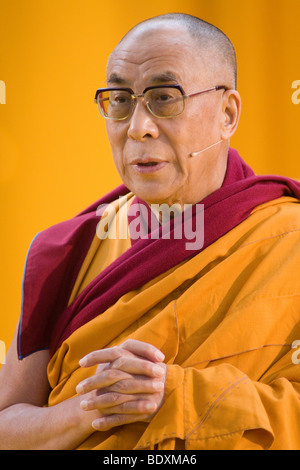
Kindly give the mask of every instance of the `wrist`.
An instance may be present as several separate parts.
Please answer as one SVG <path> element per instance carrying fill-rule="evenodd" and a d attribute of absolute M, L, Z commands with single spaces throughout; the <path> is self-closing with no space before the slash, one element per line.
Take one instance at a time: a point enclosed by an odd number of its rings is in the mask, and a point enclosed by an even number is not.
<path fill-rule="evenodd" d="M 81 401 L 85 398 L 82 396 L 76 396 L 68 400 L 70 403 L 70 407 L 69 414 L 70 420 L 69 422 L 71 427 L 77 430 L 88 437 L 91 433 L 96 430 L 92 427 L 92 422 L 97 418 L 99 418 L 99 414 L 96 410 L 85 411 L 81 409 L 80 405 Z"/>

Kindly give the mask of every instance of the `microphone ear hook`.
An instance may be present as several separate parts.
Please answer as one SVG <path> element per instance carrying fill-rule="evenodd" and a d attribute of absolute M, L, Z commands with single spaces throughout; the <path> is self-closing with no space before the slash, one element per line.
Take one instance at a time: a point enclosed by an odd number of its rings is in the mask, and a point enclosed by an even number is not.
<path fill-rule="evenodd" d="M 217 142 L 201 150 L 201 151 L 190 153 L 189 157 L 193 157 L 217 145 L 223 141 L 223 139 L 222 139 Z"/>

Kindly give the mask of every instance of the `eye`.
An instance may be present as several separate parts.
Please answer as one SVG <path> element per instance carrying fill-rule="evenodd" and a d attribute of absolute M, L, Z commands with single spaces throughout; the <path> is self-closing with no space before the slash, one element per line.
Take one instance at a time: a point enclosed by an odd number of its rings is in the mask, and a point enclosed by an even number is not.
<path fill-rule="evenodd" d="M 166 102 L 172 100 L 176 97 L 174 91 L 172 90 L 167 90 L 163 89 L 165 90 L 158 90 L 156 94 L 154 95 L 154 99 L 155 99 L 159 102 Z"/>
<path fill-rule="evenodd" d="M 155 89 L 151 89 L 148 96 L 149 97 L 149 101 L 155 105 L 159 106 L 160 105 L 172 104 L 182 98 L 179 90 L 174 88 L 159 88 Z"/>
<path fill-rule="evenodd" d="M 122 105 L 127 104 L 131 102 L 131 94 L 125 91 L 114 91 L 110 93 L 110 100 L 112 104 L 117 105 Z"/>
<path fill-rule="evenodd" d="M 173 97 L 171 95 L 166 93 L 163 93 L 159 95 L 158 94 L 157 99 L 160 101 L 167 101 Z"/>

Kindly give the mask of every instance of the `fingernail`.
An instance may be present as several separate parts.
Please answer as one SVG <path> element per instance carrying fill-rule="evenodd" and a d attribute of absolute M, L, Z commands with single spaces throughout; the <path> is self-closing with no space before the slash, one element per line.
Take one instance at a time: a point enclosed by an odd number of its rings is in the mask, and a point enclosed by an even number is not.
<path fill-rule="evenodd" d="M 80 394 L 84 392 L 84 388 L 82 384 L 81 383 L 77 385 L 76 387 L 76 391 L 79 395 Z"/>
<path fill-rule="evenodd" d="M 157 381 L 153 382 L 153 388 L 158 391 L 162 391 L 164 388 L 164 383 L 162 382 Z"/>
<path fill-rule="evenodd" d="M 79 364 L 82 368 L 83 367 L 86 365 L 87 361 L 87 360 L 84 356 L 83 358 L 79 360 Z"/>
<path fill-rule="evenodd" d="M 92 427 L 97 430 L 99 430 L 101 427 L 102 423 L 104 423 L 104 419 L 99 418 L 99 419 L 93 421 L 92 423 Z"/>
<path fill-rule="evenodd" d="M 162 376 L 164 373 L 164 369 L 162 367 L 158 366 L 154 365 L 156 366 L 153 366 L 153 373 L 157 376 Z"/>
<path fill-rule="evenodd" d="M 161 362 L 165 359 L 165 355 L 160 351 L 157 351 L 155 354 L 156 359 L 160 362 Z"/>
<path fill-rule="evenodd" d="M 80 402 L 80 405 L 81 409 L 86 410 L 88 410 L 89 406 L 89 402 L 86 400 L 84 400 Z"/>
<path fill-rule="evenodd" d="M 151 412 L 155 411 L 156 407 L 156 404 L 154 403 L 149 402 L 145 404 L 145 407 L 147 411 L 153 411 Z"/>

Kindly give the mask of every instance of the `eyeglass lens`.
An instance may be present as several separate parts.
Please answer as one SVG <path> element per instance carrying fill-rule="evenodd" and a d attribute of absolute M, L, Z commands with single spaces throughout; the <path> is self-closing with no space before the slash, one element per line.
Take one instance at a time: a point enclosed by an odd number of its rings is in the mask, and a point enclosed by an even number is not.
<path fill-rule="evenodd" d="M 149 109 L 155 116 L 162 117 L 173 117 L 182 113 L 184 106 L 184 99 L 179 89 L 170 87 L 170 88 L 163 87 L 165 88 L 154 88 L 146 91 L 144 95 L 145 101 Z M 129 91 L 121 89 L 100 92 L 97 99 L 100 112 L 103 116 L 113 119 L 124 119 L 129 116 L 134 105 L 134 100 L 136 99 Z"/>

